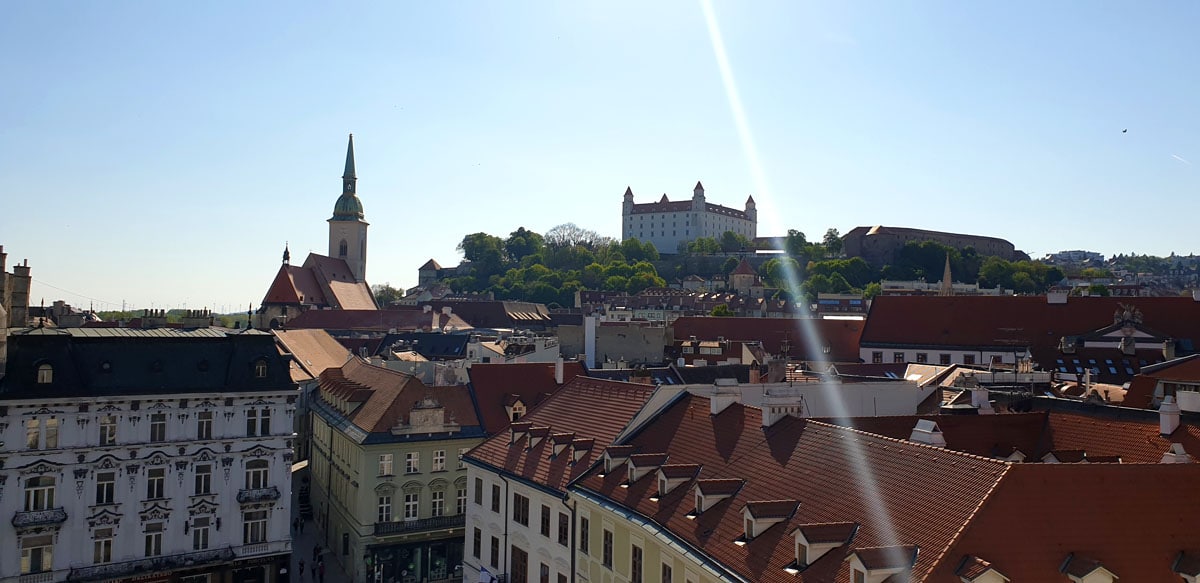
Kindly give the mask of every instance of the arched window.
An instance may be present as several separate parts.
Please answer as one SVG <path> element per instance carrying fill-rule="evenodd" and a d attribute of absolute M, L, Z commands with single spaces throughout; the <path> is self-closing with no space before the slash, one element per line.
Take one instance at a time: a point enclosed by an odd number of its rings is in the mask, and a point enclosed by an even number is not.
<path fill-rule="evenodd" d="M 49 364 L 40 364 L 37 370 L 37 384 L 49 384 L 53 382 L 53 367 Z"/>
<path fill-rule="evenodd" d="M 345 258 L 348 253 L 348 244 L 344 239 L 339 242 L 339 258 Z"/>
<path fill-rule="evenodd" d="M 245 489 L 257 489 L 266 488 L 268 484 L 269 466 L 269 462 L 265 460 L 254 460 L 247 463 L 246 468 Z"/>

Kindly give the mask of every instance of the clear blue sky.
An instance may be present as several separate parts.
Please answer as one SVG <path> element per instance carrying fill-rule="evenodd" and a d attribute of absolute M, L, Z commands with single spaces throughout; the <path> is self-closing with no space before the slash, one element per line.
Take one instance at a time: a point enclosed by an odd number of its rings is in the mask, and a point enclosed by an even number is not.
<path fill-rule="evenodd" d="M 35 277 L 33 297 L 103 308 L 156 305 L 242 309 L 261 300 L 289 240 L 294 258 L 327 250 L 327 223 L 340 188 L 346 133 L 355 133 L 360 193 L 370 225 L 368 281 L 401 287 L 415 284 L 416 268 L 429 258 L 453 265 L 462 235 L 480 231 L 503 236 L 521 226 L 541 232 L 566 221 L 619 237 L 621 195 L 631 185 L 638 201 L 687 197 L 697 179 L 705 183 L 709 200 L 738 208 L 749 193 L 759 201 L 762 236 L 797 228 L 816 239 L 827 229 L 884 224 L 1003 236 L 1034 256 L 1063 249 L 1162 254 L 1198 251 L 1194 225 L 1200 176 L 1200 2 L 952 2 L 717 2 L 713 7 L 762 171 L 758 176 L 737 129 L 700 3 L 690 2 L 382 2 L 378 4 L 263 2 L 9 2 L 0 7 L 0 237 L 12 263 L 28 257 Z"/>

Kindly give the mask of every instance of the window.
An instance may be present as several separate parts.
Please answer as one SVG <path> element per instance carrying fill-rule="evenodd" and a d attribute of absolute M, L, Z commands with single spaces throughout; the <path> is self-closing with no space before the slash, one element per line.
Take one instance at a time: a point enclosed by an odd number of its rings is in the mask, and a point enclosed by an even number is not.
<path fill-rule="evenodd" d="M 643 579 L 642 573 L 643 561 L 643 553 L 642 548 L 636 545 L 631 545 L 631 562 L 630 583 L 642 583 Z"/>
<path fill-rule="evenodd" d="M 266 542 L 267 518 L 267 510 L 243 512 L 243 544 L 249 544 Z"/>
<path fill-rule="evenodd" d="M 1002 355 L 992 355 L 991 360 L 992 365 L 997 365 L 1002 364 Z M 1075 362 L 1078 363 L 1078 361 Z"/>
<path fill-rule="evenodd" d="M 202 411 L 198 413 L 197 422 L 197 439 L 202 440 L 212 440 L 213 414 L 211 411 Z"/>
<path fill-rule="evenodd" d="M 254 460 L 246 463 L 245 486 L 246 489 L 260 489 L 268 487 L 268 482 L 269 462 L 265 460 Z"/>
<path fill-rule="evenodd" d="M 551 512 L 549 507 L 546 505 L 541 505 L 540 522 L 540 531 L 542 536 L 549 537 L 550 535 L 550 522 L 551 524 L 550 516 Z"/>
<path fill-rule="evenodd" d="M 883 351 L 873 351 L 872 354 L 872 362 L 877 364 L 883 362 Z"/>
<path fill-rule="evenodd" d="M 461 515 L 466 513 L 466 508 L 467 494 L 465 488 L 459 487 L 456 491 L 456 514 Z"/>
<path fill-rule="evenodd" d="M 853 583 L 865 583 L 865 573 L 861 571 L 857 570 L 852 570 Z"/>
<path fill-rule="evenodd" d="M 348 253 L 348 247 L 347 243 L 344 239 L 339 242 L 339 257 L 344 259 Z"/>
<path fill-rule="evenodd" d="M 40 421 L 37 419 L 31 419 L 26 422 L 26 448 L 35 450 L 39 448 L 40 442 Z"/>
<path fill-rule="evenodd" d="M 58 436 L 59 420 L 53 417 L 46 420 L 46 432 L 45 445 L 46 449 L 53 449 L 58 447 Z"/>
<path fill-rule="evenodd" d="M 166 470 L 163 468 L 153 468 L 148 471 L 148 475 L 146 495 L 147 499 L 159 499 L 164 498 L 165 478 Z"/>
<path fill-rule="evenodd" d="M 550 583 L 550 569 L 548 565 L 544 563 L 540 563 L 539 572 L 539 583 Z"/>
<path fill-rule="evenodd" d="M 439 517 L 444 515 L 445 511 L 445 492 L 441 490 L 436 490 L 431 493 L 431 515 L 434 517 Z"/>
<path fill-rule="evenodd" d="M 52 571 L 53 535 L 42 535 L 40 536 L 27 537 L 21 540 L 21 556 L 20 573 L 25 574 Z"/>
<path fill-rule="evenodd" d="M 55 507 L 55 478 L 47 476 L 40 476 L 26 480 L 24 511 L 34 511 L 47 510 Z"/>
<path fill-rule="evenodd" d="M 93 560 L 93 564 L 102 564 L 111 562 L 112 556 L 113 530 L 109 528 L 97 529 L 94 533 Z"/>
<path fill-rule="evenodd" d="M 521 494 L 513 493 L 513 504 L 512 517 L 515 522 L 527 527 L 529 524 L 529 499 Z"/>
<path fill-rule="evenodd" d="M 48 364 L 40 364 L 37 370 L 37 384 L 49 384 L 53 382 L 53 367 Z"/>
<path fill-rule="evenodd" d="M 412 474 L 419 473 L 419 462 L 420 456 L 419 452 L 409 452 L 405 454 L 405 465 L 406 463 L 405 472 L 408 474 Z"/>
<path fill-rule="evenodd" d="M 115 473 L 111 472 L 97 474 L 96 494 L 95 501 L 96 505 L 112 504 L 114 502 L 115 486 Z"/>
<path fill-rule="evenodd" d="M 392 499 L 390 495 L 378 496 L 378 503 L 377 522 L 390 522 L 392 519 Z"/>
<path fill-rule="evenodd" d="M 662 563 L 661 568 L 661 583 L 673 583 L 673 570 L 672 566 L 666 563 Z"/>
<path fill-rule="evenodd" d="M 147 557 L 161 556 L 162 552 L 163 523 L 159 522 L 147 523 L 145 527 L 145 551 L 144 555 Z"/>
<path fill-rule="evenodd" d="M 606 529 L 603 530 L 602 551 L 602 564 L 611 570 L 613 563 L 613 531 Z"/>
<path fill-rule="evenodd" d="M 963 354 L 963 364 L 975 364 L 975 356 L 971 354 Z"/>
<path fill-rule="evenodd" d="M 943 353 L 939 355 L 939 363 L 942 365 L 947 365 L 951 364 L 951 355 L 949 354 Z"/>
<path fill-rule="evenodd" d="M 99 445 L 104 446 L 112 445 L 116 444 L 117 422 L 116 416 L 106 415 L 101 417 L 100 422 L 100 440 Z"/>
<path fill-rule="evenodd" d="M 482 506 L 482 502 L 483 480 L 477 477 L 474 481 L 475 488 L 474 489 L 474 503 L 477 505 Z"/>
<path fill-rule="evenodd" d="M 893 352 L 893 363 L 905 363 L 905 352 Z"/>
<path fill-rule="evenodd" d="M 379 476 L 389 476 L 393 475 L 393 453 L 379 454 L 378 473 Z"/>
<path fill-rule="evenodd" d="M 166 440 L 166 415 L 163 413 L 156 413 L 150 415 L 150 442 L 161 442 Z"/>
<path fill-rule="evenodd" d="M 567 583 L 567 577 L 564 573 L 559 573 L 557 577 L 557 583 Z"/>
<path fill-rule="evenodd" d="M 580 517 L 579 538 L 579 550 L 586 555 L 590 554 L 590 523 L 589 518 L 585 517 Z"/>
<path fill-rule="evenodd" d="M 491 507 L 492 511 L 498 513 L 500 512 L 500 502 L 501 496 L 500 487 L 497 483 L 492 485 Z"/>
<path fill-rule="evenodd" d="M 193 551 L 206 550 L 209 546 L 209 523 L 210 519 L 207 517 L 200 517 L 193 520 L 192 529 L 192 541 Z"/>
<path fill-rule="evenodd" d="M 446 467 L 446 450 L 437 450 L 433 452 L 432 471 L 445 471 Z"/>
<path fill-rule="evenodd" d="M 499 539 L 495 536 L 491 537 L 490 554 L 490 564 L 494 567 L 499 567 Z"/>
<path fill-rule="evenodd" d="M 247 436 L 250 437 L 270 435 L 270 408 L 263 408 L 261 409 L 249 409 L 247 412 Z"/>
<path fill-rule="evenodd" d="M 518 401 L 511 406 L 511 421 L 517 421 L 526 413 L 526 409 L 522 402 Z"/>
<path fill-rule="evenodd" d="M 267 375 L 267 364 L 266 360 L 260 359 L 255 362 L 255 366 L 254 370 L 255 378 L 265 378 Z"/>
<path fill-rule="evenodd" d="M 928 361 L 928 357 L 927 353 L 916 353 L 916 362 L 920 364 L 927 363 Z"/>
<path fill-rule="evenodd" d="M 569 532 L 570 528 L 569 521 L 569 517 L 564 513 L 560 512 L 558 515 L 558 543 L 564 547 L 569 546 Z"/>
<path fill-rule="evenodd" d="M 473 529 L 472 550 L 472 556 L 477 559 L 481 559 L 482 534 L 480 529 L 476 527 Z"/>
<path fill-rule="evenodd" d="M 510 583 L 528 583 L 528 553 L 522 549 L 513 545 L 511 548 Z"/>
<path fill-rule="evenodd" d="M 464 459 L 465 454 L 469 451 L 469 448 L 460 448 L 458 451 L 458 460 L 457 469 L 463 469 L 466 467 Z"/>
<path fill-rule="evenodd" d="M 195 476 L 194 495 L 202 495 L 211 493 L 211 465 L 196 465 Z"/>
<path fill-rule="evenodd" d="M 419 493 L 415 492 L 404 494 L 404 516 L 405 520 L 414 520 L 418 518 L 419 514 Z"/>

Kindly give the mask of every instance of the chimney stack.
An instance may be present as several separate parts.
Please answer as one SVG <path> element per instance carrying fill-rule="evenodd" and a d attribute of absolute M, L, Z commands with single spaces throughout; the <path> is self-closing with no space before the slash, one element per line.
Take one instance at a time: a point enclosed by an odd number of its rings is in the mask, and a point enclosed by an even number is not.
<path fill-rule="evenodd" d="M 710 397 L 710 414 L 714 415 L 718 414 L 731 405 L 740 401 L 740 390 L 736 379 L 728 378 L 720 378 L 715 380 L 713 391 Z"/>
<path fill-rule="evenodd" d="M 1180 426 L 1180 409 L 1173 395 L 1167 395 L 1163 400 L 1159 408 L 1160 426 L 1160 434 L 1164 436 L 1169 436 Z"/>
<path fill-rule="evenodd" d="M 1166 453 L 1162 457 L 1160 463 L 1191 463 L 1191 457 L 1186 451 L 1182 443 L 1173 443 Z"/>
<path fill-rule="evenodd" d="M 915 442 L 943 448 L 947 445 L 943 434 L 937 424 L 931 420 L 923 419 L 918 421 L 911 434 L 909 440 Z"/>
<path fill-rule="evenodd" d="M 561 355 L 555 360 L 555 367 L 554 371 L 555 377 L 555 381 L 557 385 L 562 385 L 564 381 L 564 361 Z"/>

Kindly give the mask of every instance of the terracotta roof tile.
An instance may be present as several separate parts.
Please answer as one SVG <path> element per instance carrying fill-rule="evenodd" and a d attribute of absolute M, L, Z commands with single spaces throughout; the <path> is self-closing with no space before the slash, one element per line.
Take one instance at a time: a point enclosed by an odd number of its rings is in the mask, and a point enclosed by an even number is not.
<path fill-rule="evenodd" d="M 512 396 L 516 396 L 529 408 L 533 408 L 559 388 L 555 378 L 555 363 L 509 363 L 505 364 L 475 364 L 469 369 L 470 385 L 475 394 L 485 429 L 490 435 L 503 431 L 511 421 L 505 408 Z M 580 362 L 564 362 L 563 367 L 563 379 L 566 384 L 584 373 L 584 368 Z"/>
<path fill-rule="evenodd" d="M 701 466 L 697 464 L 665 464 L 659 468 L 665 478 L 669 479 L 694 478 L 701 469 Z"/>
<path fill-rule="evenodd" d="M 795 500 L 769 500 L 765 501 L 750 501 L 745 503 L 744 508 L 753 518 L 788 518 L 792 515 L 799 505 L 799 501 Z"/>
<path fill-rule="evenodd" d="M 794 318 L 708 317 L 683 316 L 675 320 L 671 325 L 675 339 L 685 339 L 695 335 L 698 340 L 711 340 L 721 336 L 732 341 L 759 341 L 768 354 L 781 354 L 785 339 L 790 347 L 789 354 L 795 359 L 820 360 L 856 363 L 860 360 L 859 339 L 865 326 L 862 320 L 813 319 L 806 321 L 815 328 L 817 335 L 824 343 L 820 346 L 810 346 L 804 325 Z M 829 353 L 823 352 L 826 344 L 830 347 Z"/>
<path fill-rule="evenodd" d="M 576 462 L 572 456 L 550 456 L 553 445 L 544 440 L 532 448 L 527 448 L 511 445 L 508 435 L 495 435 L 469 452 L 467 457 L 506 473 L 560 492 L 564 492 L 567 483 L 585 472 L 598 458 L 597 450 L 607 447 L 626 426 L 652 395 L 654 387 L 644 385 L 601 380 L 580 376 L 566 384 L 523 418 L 527 422 L 543 427 L 570 429 L 577 435 L 576 441 L 591 440 L 595 446 Z"/>
<path fill-rule="evenodd" d="M 718 495 L 725 495 L 730 496 L 736 493 L 743 485 L 745 481 L 741 479 L 702 479 L 697 481 L 696 487 L 700 493 L 705 496 Z"/>
<path fill-rule="evenodd" d="M 970 555 L 963 558 L 963 562 L 955 574 L 967 581 L 972 581 L 988 572 L 992 570 L 991 564 L 984 560 Z"/>
<path fill-rule="evenodd" d="M 667 454 L 656 453 L 650 453 L 646 454 L 633 454 L 629 456 L 628 463 L 632 466 L 637 468 L 654 467 L 662 466 L 666 462 L 668 458 Z"/>
<path fill-rule="evenodd" d="M 1088 557 L 1078 556 L 1072 554 L 1067 557 L 1061 569 L 1063 573 L 1077 577 L 1082 578 L 1104 568 L 1100 561 Z"/>
<path fill-rule="evenodd" d="M 445 410 L 446 421 L 455 421 L 460 427 L 478 427 L 479 424 L 469 392 L 464 386 L 428 387 L 410 375 L 371 365 L 359 359 L 352 359 L 340 368 L 327 368 L 320 377 L 321 400 L 329 402 L 331 397 L 359 404 L 346 415 L 354 425 L 369 433 L 388 432 L 407 418 L 418 402 L 433 397 Z"/>
<path fill-rule="evenodd" d="M 383 332 L 393 330 L 409 332 L 414 331 L 434 331 L 450 328 L 458 330 L 469 330 L 471 326 L 456 315 L 447 315 L 439 313 L 425 313 L 418 308 L 408 307 L 400 307 L 383 310 L 369 309 L 308 310 L 287 322 L 286 327 L 290 329 L 317 328 L 328 330 L 357 330 Z"/>

